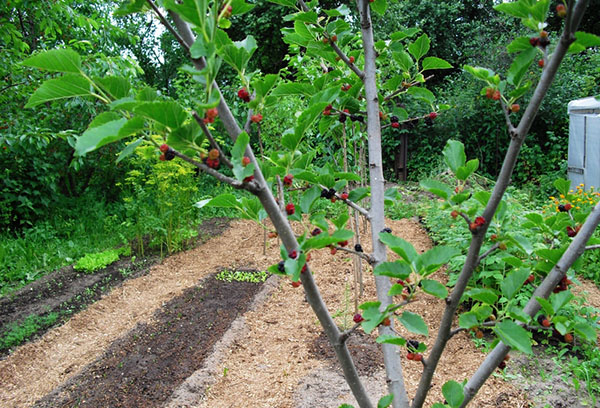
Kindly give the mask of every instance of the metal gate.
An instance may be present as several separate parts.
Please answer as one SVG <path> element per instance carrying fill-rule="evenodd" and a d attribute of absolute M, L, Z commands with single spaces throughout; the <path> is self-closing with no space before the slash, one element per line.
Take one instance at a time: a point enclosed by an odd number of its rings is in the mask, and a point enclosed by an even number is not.
<path fill-rule="evenodd" d="M 568 105 L 568 109 L 570 121 L 569 130 L 568 163 L 568 177 L 571 182 L 571 187 L 574 188 L 582 183 L 584 184 L 587 191 L 593 185 L 597 190 L 600 186 L 600 100 L 592 97 L 571 101 Z"/>

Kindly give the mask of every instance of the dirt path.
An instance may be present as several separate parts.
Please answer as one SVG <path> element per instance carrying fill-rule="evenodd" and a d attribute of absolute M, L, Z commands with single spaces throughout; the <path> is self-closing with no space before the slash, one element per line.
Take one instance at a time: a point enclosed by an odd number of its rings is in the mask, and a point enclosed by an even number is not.
<path fill-rule="evenodd" d="M 289 280 L 272 277 L 255 298 L 259 287 L 240 283 L 216 283 L 213 274 L 222 268 L 263 270 L 278 259 L 277 239 L 269 239 L 267 255 L 262 255 L 263 231 L 250 221 L 234 221 L 228 230 L 199 247 L 169 258 L 146 275 L 126 282 L 60 327 L 51 330 L 37 341 L 20 347 L 0 363 L 0 406 L 4 408 L 29 406 L 144 407 L 153 406 L 219 408 L 249 407 L 264 408 L 338 407 L 353 400 L 314 315 L 305 301 L 302 288 L 291 288 Z M 328 306 L 341 327 L 349 327 L 354 312 L 353 262 L 346 253 L 330 254 L 328 248 L 313 253 L 311 265 Z M 470 377 L 484 356 L 464 332 L 452 339 L 443 357 L 426 406 L 442 400 L 441 385 L 448 379 L 462 380 Z M 372 336 L 356 334 L 348 343 L 373 400 L 385 394 L 385 377 L 379 349 Z M 526 395 L 511 385 L 494 376 L 482 389 L 472 407 L 529 407 Z M 408 308 L 422 314 L 430 329 L 429 338 L 407 335 L 431 345 L 444 305 L 442 300 L 421 294 Z M 411 241 L 419 252 L 432 247 L 426 233 L 415 221 L 401 220 L 387 223 L 395 234 Z M 422 368 L 420 364 L 404 360 L 405 381 L 410 395 L 414 393 Z M 365 293 L 359 303 L 375 298 L 372 273 L 365 273 Z M 370 238 L 364 233 L 361 240 L 366 251 L 370 249 Z"/>

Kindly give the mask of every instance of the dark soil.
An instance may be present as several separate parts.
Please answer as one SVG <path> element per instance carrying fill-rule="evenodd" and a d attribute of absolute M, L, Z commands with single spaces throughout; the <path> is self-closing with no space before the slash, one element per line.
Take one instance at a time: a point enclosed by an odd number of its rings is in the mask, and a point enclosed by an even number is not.
<path fill-rule="evenodd" d="M 247 310 L 262 284 L 243 282 L 225 282 L 217 280 L 213 274 L 204 279 L 198 286 L 189 289 L 163 306 L 154 316 L 154 324 L 139 324 L 124 337 L 115 341 L 101 357 L 63 385 L 36 403 L 35 407 L 150 407 L 159 406 L 166 402 L 176 388 L 201 366 L 215 344 L 229 328 L 233 320 Z"/>
<path fill-rule="evenodd" d="M 384 365 L 380 347 L 370 335 L 358 331 L 353 333 L 347 341 L 347 345 L 355 363 L 359 375 L 364 376 L 369 376 L 381 369 Z M 341 370 L 333 348 L 330 344 L 324 332 L 323 333 L 313 341 L 310 348 L 311 354 L 320 359 L 329 360 Z"/>
<path fill-rule="evenodd" d="M 73 314 L 83 309 L 88 305 L 98 300 L 101 296 L 127 279 L 139 277 L 147 273 L 150 267 L 161 260 L 155 252 L 140 261 L 139 256 L 133 263 L 130 257 L 124 258 L 96 272 L 89 274 L 75 270 L 70 266 L 65 267 L 44 276 L 17 291 L 0 298 L 0 339 L 15 326 L 22 323 L 28 316 L 46 316 L 52 313 L 57 313 L 60 317 L 52 324 L 41 327 L 31 337 L 36 337 L 43 334 L 52 327 L 63 323 Z M 229 218 L 214 218 L 203 222 L 199 227 L 198 239 L 194 245 L 198 245 L 215 235 L 219 235 L 229 225 Z M 10 348 L 0 345 L 0 359 L 10 353 Z"/>

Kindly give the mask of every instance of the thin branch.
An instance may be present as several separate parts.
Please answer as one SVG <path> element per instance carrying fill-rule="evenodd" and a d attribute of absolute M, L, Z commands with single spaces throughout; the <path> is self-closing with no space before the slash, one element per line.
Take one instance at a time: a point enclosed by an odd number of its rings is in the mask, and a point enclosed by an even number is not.
<path fill-rule="evenodd" d="M 508 130 L 509 133 L 511 137 L 512 138 L 516 136 L 515 129 L 510 118 L 510 109 L 501 99 L 500 103 L 505 117 Z"/>
<path fill-rule="evenodd" d="M 339 246 L 335 246 L 336 249 L 339 250 L 349 253 L 353 254 L 367 261 L 371 265 L 376 263 L 376 261 L 372 256 L 367 254 L 363 252 L 359 252 L 349 248 Z"/>
<path fill-rule="evenodd" d="M 170 148 L 174 155 L 191 164 L 197 167 L 201 170 L 210 175 L 214 177 L 218 180 L 224 183 L 228 184 L 237 189 L 244 189 L 254 193 L 258 192 L 260 190 L 260 186 L 254 181 L 248 182 L 242 182 L 227 176 L 226 176 L 212 168 L 211 168 L 203 163 L 197 161 L 182 153 Z"/>
<path fill-rule="evenodd" d="M 407 90 L 411 87 L 417 85 L 417 83 L 410 83 L 410 86 L 404 86 L 401 88 L 395 91 L 391 94 L 384 97 L 384 102 L 386 102 L 398 96 L 403 92 Z M 434 77 L 434 75 L 431 75 L 425 78 L 425 82 L 426 82 Z"/>
<path fill-rule="evenodd" d="M 490 247 L 487 251 L 480 255 L 478 259 L 477 260 L 477 265 L 479 265 L 483 259 L 490 255 L 491 254 L 497 249 L 498 249 L 500 244 L 499 243 L 495 243 L 492 247 Z"/>
<path fill-rule="evenodd" d="M 587 246 L 586 245 L 585 250 L 589 250 L 600 249 L 600 245 L 590 245 L 592 246 Z"/>
<path fill-rule="evenodd" d="M 8 85 L 1 89 L 0 88 L 0 93 L 2 93 L 12 87 L 18 86 L 21 85 L 27 84 L 27 82 L 18 82 L 20 83 L 16 83 Z"/>
<path fill-rule="evenodd" d="M 216 141 L 213 137 L 210 131 L 204 122 L 203 118 L 200 117 L 196 111 L 192 111 L 192 115 L 201 128 L 203 132 L 209 141 L 211 146 L 219 151 L 219 157 L 222 162 L 229 168 L 233 168 L 233 166 Z"/>
<path fill-rule="evenodd" d="M 156 14 L 161 22 L 165 27 L 176 39 L 183 48 L 189 53 L 191 44 L 188 44 L 182 37 L 179 33 L 170 23 L 164 16 L 156 5 L 152 0 L 146 0 L 147 2 Z"/>
<path fill-rule="evenodd" d="M 362 207 L 353 202 L 348 199 L 342 199 L 340 194 L 336 192 L 336 198 L 343 201 L 345 204 L 354 209 L 364 216 L 370 221 L 370 216 L 368 211 Z"/>

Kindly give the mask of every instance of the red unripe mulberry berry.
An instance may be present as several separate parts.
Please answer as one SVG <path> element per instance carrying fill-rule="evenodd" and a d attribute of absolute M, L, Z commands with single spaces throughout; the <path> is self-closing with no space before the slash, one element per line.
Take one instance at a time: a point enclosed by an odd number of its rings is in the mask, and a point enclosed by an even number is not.
<path fill-rule="evenodd" d="M 492 99 L 496 101 L 501 99 L 501 94 L 499 90 L 497 90 L 493 92 Z"/>
<path fill-rule="evenodd" d="M 414 360 L 415 354 L 410 352 L 406 354 L 406 356 L 408 360 Z"/>
<path fill-rule="evenodd" d="M 241 88 L 238 92 L 238 97 L 242 99 L 243 101 L 248 102 L 250 101 L 250 95 L 246 89 L 247 88 Z"/>
<path fill-rule="evenodd" d="M 399 122 L 392 122 L 391 125 L 391 127 L 396 128 L 396 129 L 400 127 L 400 126 Z"/>
<path fill-rule="evenodd" d="M 422 354 L 418 353 L 414 354 L 414 361 L 418 361 L 416 362 L 422 361 Z"/>
<path fill-rule="evenodd" d="M 536 47 L 539 43 L 539 38 L 537 37 L 531 37 L 529 40 L 530 44 L 534 47 Z"/>
<path fill-rule="evenodd" d="M 540 59 L 538 62 L 539 67 L 543 68 L 545 64 L 545 63 L 544 59 Z"/>
<path fill-rule="evenodd" d="M 331 36 L 331 41 L 333 42 L 337 41 L 337 34 L 336 36 L 335 34 Z"/>
<path fill-rule="evenodd" d="M 342 200 L 347 200 L 349 196 L 348 193 L 344 192 L 345 193 L 342 193 L 340 197 L 341 197 Z"/>
<path fill-rule="evenodd" d="M 477 218 L 476 216 L 475 223 L 479 226 L 484 225 L 486 221 L 484 217 L 480 216 L 478 216 Z"/>
<path fill-rule="evenodd" d="M 263 118 L 262 114 L 258 113 L 260 114 L 257 114 L 251 115 L 251 121 L 255 123 L 259 123 L 261 122 Z"/>
<path fill-rule="evenodd" d="M 568 333 L 564 335 L 564 341 L 568 343 L 572 343 L 573 341 L 573 335 L 569 333 Z"/>
<path fill-rule="evenodd" d="M 164 153 L 159 156 L 159 160 L 164 161 L 166 161 L 166 157 Z"/>
<path fill-rule="evenodd" d="M 551 324 L 550 320 L 546 319 L 543 319 L 541 324 L 542 324 L 543 327 L 550 327 L 551 325 Z"/>
<path fill-rule="evenodd" d="M 520 105 L 518 104 L 512 104 L 510 108 L 511 112 L 517 113 L 520 109 Z"/>
<path fill-rule="evenodd" d="M 497 234 L 493 234 L 490 236 L 490 240 L 492 241 L 496 241 L 498 237 Z"/>
<path fill-rule="evenodd" d="M 567 12 L 566 7 L 562 4 L 558 4 L 556 7 L 556 12 L 558 16 L 562 18 L 566 17 Z"/>
<path fill-rule="evenodd" d="M 283 184 L 287 186 L 292 186 L 293 182 L 293 175 L 291 174 L 287 174 L 283 179 Z"/>
<path fill-rule="evenodd" d="M 337 249 L 336 248 L 332 246 L 330 249 L 330 251 L 331 255 L 335 255 L 337 251 Z"/>
<path fill-rule="evenodd" d="M 494 93 L 494 89 L 490 87 L 486 88 L 486 97 L 489 99 L 491 99 Z"/>
<path fill-rule="evenodd" d="M 166 144 L 162 144 L 159 149 L 162 153 L 166 153 L 169 149 L 169 146 Z"/>
<path fill-rule="evenodd" d="M 286 211 L 288 215 L 293 215 L 295 212 L 295 207 L 293 203 L 288 203 L 286 206 Z"/>
<path fill-rule="evenodd" d="M 355 58 L 352 56 L 350 56 L 349 59 L 349 61 L 351 64 L 355 62 Z"/>
<path fill-rule="evenodd" d="M 296 250 L 293 250 L 288 253 L 289 258 L 296 259 L 298 254 Z"/>
<path fill-rule="evenodd" d="M 385 326 L 389 326 L 391 325 L 391 321 L 389 317 L 386 317 L 382 322 L 381 324 Z"/>
<path fill-rule="evenodd" d="M 565 210 L 568 211 L 574 207 L 569 203 L 568 203 L 564 205 Z"/>
<path fill-rule="evenodd" d="M 243 181 L 244 182 L 248 183 L 249 182 L 253 180 L 254 180 L 254 176 L 252 175 L 249 176 L 244 178 Z"/>
<path fill-rule="evenodd" d="M 437 118 L 438 114 L 436 112 L 432 112 L 429 114 L 429 118 L 433 120 L 433 119 Z"/>
<path fill-rule="evenodd" d="M 458 211 L 454 210 L 451 213 L 451 217 L 453 218 L 457 218 L 458 214 L 459 215 Z"/>
<path fill-rule="evenodd" d="M 292 287 L 297 288 L 300 286 L 301 286 L 301 282 L 300 281 L 296 281 L 291 283 Z"/>
<path fill-rule="evenodd" d="M 361 314 L 358 313 L 354 315 L 353 320 L 355 323 L 359 323 L 363 321 L 364 321 L 364 319 Z"/>
<path fill-rule="evenodd" d="M 245 167 L 249 164 L 250 164 L 251 161 L 249 157 L 243 157 L 242 162 L 243 167 Z"/>

